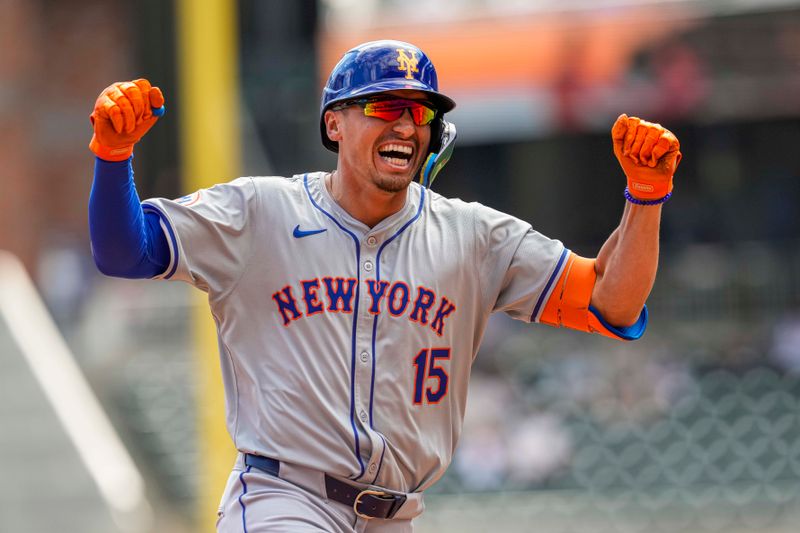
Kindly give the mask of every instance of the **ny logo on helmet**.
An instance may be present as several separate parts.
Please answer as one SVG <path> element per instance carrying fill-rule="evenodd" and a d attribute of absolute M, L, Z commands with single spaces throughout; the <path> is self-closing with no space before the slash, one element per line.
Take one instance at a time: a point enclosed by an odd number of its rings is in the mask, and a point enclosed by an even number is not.
<path fill-rule="evenodd" d="M 407 50 L 398 47 L 397 52 L 398 52 L 397 61 L 399 63 L 398 70 L 407 72 L 406 73 L 405 79 L 414 79 L 413 73 L 418 72 L 417 64 L 418 60 L 416 56 L 416 51 L 410 51 L 411 57 L 407 55 Z"/>

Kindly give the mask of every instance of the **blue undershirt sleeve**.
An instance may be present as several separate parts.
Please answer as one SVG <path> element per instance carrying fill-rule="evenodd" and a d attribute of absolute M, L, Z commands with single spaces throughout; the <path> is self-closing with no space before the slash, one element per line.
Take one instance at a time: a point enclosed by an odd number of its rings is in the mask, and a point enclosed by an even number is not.
<path fill-rule="evenodd" d="M 647 305 L 644 306 L 636 323 L 630 326 L 624 327 L 613 326 L 605 320 L 599 311 L 594 306 L 589 305 L 589 310 L 608 331 L 618 336 L 620 339 L 628 341 L 637 340 L 642 337 L 647 327 L 648 321 L 648 314 Z"/>
<path fill-rule="evenodd" d="M 168 243 L 157 214 L 143 212 L 133 178 L 132 158 L 121 162 L 109 162 L 96 157 L 93 183 L 89 200 L 89 230 L 93 256 L 98 269 L 105 275 L 126 278 L 150 278 L 166 272 L 171 257 Z"/>

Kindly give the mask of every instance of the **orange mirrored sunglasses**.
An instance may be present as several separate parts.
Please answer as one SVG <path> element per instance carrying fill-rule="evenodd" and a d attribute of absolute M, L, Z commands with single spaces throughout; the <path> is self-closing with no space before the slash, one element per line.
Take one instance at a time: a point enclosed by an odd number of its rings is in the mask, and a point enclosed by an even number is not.
<path fill-rule="evenodd" d="M 363 107 L 365 116 L 379 118 L 386 121 L 393 121 L 399 119 L 407 108 L 409 110 L 415 125 L 422 126 L 430 124 L 437 115 L 437 111 L 430 103 L 419 101 L 400 98 L 390 98 L 388 99 L 362 99 L 348 100 L 332 107 L 333 110 L 339 110 L 352 105 L 358 105 Z"/>

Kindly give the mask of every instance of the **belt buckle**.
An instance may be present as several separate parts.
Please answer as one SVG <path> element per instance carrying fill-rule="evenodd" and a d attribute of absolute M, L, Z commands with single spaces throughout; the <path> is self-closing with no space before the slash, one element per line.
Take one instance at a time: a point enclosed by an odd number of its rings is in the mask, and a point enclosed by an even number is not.
<path fill-rule="evenodd" d="M 360 512 L 358 508 L 361 502 L 361 498 L 365 496 L 370 495 L 375 496 L 380 498 L 389 499 L 393 498 L 392 495 L 382 491 L 366 489 L 359 493 L 356 497 L 354 501 L 353 506 L 354 511 L 357 516 L 368 520 L 376 517 L 374 517 Z"/>

